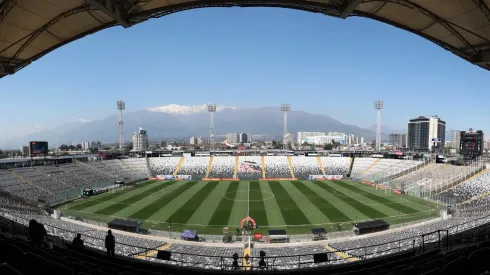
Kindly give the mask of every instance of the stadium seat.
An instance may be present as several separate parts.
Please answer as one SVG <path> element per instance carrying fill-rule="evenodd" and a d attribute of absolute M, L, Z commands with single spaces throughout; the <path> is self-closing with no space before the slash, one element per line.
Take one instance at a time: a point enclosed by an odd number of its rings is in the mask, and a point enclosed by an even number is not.
<path fill-rule="evenodd" d="M 420 274 L 423 275 L 441 275 L 443 274 L 443 270 L 440 268 L 436 268 L 438 269 L 434 269 Z"/>
<path fill-rule="evenodd" d="M 446 264 L 443 269 L 443 273 L 446 274 L 459 274 L 457 275 L 462 274 L 468 275 L 472 274 L 471 272 L 471 268 L 468 261 L 466 257 L 460 257 Z"/>
<path fill-rule="evenodd" d="M 34 254 L 30 252 L 26 252 L 24 258 L 24 263 L 29 263 L 23 266 L 21 270 L 24 275 L 37 275 L 41 273 L 46 274 L 47 270 L 47 263 L 46 259 L 38 255 Z"/>
<path fill-rule="evenodd" d="M 52 274 L 63 275 L 74 275 L 74 274 L 73 270 L 66 266 L 59 264 L 55 262 L 49 261 L 48 264 L 48 268 Z"/>
<path fill-rule="evenodd" d="M 420 268 L 419 266 L 412 266 L 407 268 L 406 268 L 399 271 L 398 274 L 399 275 L 408 275 L 419 274 Z"/>
<path fill-rule="evenodd" d="M 431 271 L 432 270 L 439 268 L 442 268 L 444 264 L 444 261 L 440 259 L 436 259 L 436 260 L 429 261 L 422 265 L 421 271 L 422 273 Z"/>
<path fill-rule="evenodd" d="M 18 271 L 14 268 L 4 263 L 2 264 L 0 264 L 0 274 L 5 275 L 24 275 Z"/>

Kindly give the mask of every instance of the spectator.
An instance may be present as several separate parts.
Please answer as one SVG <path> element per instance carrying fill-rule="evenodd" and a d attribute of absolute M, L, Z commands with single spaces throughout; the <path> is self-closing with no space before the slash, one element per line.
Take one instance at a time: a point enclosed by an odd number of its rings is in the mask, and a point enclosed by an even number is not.
<path fill-rule="evenodd" d="M 108 256 L 114 256 L 115 246 L 115 238 L 113 234 L 112 236 L 112 231 L 110 230 L 108 230 L 108 234 L 106 235 L 105 242 L 105 248 L 106 246 Z"/>
<path fill-rule="evenodd" d="M 84 247 L 84 243 L 82 239 L 81 240 L 81 235 L 79 232 L 76 237 L 73 239 L 72 243 L 72 247 L 76 249 L 80 249 Z"/>
<path fill-rule="evenodd" d="M 39 223 L 37 223 L 38 239 L 37 238 L 38 243 L 37 247 L 38 246 L 40 247 L 45 236 L 47 239 L 47 232 L 43 224 Z"/>
<path fill-rule="evenodd" d="M 30 236 L 28 236 L 33 246 L 36 246 L 37 242 L 37 221 L 33 219 L 32 218 L 29 222 L 29 228 L 28 226 L 29 235 Z"/>

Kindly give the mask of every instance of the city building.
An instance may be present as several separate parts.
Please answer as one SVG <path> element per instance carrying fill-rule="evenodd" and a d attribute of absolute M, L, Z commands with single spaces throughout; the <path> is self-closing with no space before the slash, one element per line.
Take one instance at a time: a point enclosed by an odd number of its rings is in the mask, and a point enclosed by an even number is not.
<path fill-rule="evenodd" d="M 226 136 L 226 138 L 227 142 L 231 144 L 235 144 L 239 143 L 239 134 L 237 133 L 228 133 Z"/>
<path fill-rule="evenodd" d="M 393 133 L 389 135 L 389 144 L 394 146 L 401 147 L 407 147 L 407 134 L 406 134 Z"/>
<path fill-rule="evenodd" d="M 82 149 L 85 150 L 89 150 L 91 147 L 91 143 L 88 141 L 84 142 L 82 142 Z"/>
<path fill-rule="evenodd" d="M 148 150 L 148 136 L 147 131 L 140 127 L 138 131 L 133 134 L 132 143 L 133 141 L 133 150 L 136 151 L 144 151 Z"/>
<path fill-rule="evenodd" d="M 90 145 L 90 148 L 94 148 L 98 149 L 102 148 L 102 143 L 99 141 L 92 141 Z"/>
<path fill-rule="evenodd" d="M 191 137 L 190 140 L 190 145 L 197 145 L 198 141 L 196 137 Z"/>
<path fill-rule="evenodd" d="M 25 146 L 21 145 L 20 147 L 20 151 L 22 156 L 28 156 L 29 154 L 29 146 Z"/>
<path fill-rule="evenodd" d="M 201 146 L 205 144 L 205 141 L 203 137 L 198 137 L 197 141 L 197 145 Z"/>
<path fill-rule="evenodd" d="M 460 149 L 461 137 L 461 131 L 457 130 L 453 130 L 451 133 L 451 147 L 456 149 L 456 153 L 457 151 L 459 154 Z"/>
<path fill-rule="evenodd" d="M 240 133 L 239 136 L 239 143 L 244 144 L 242 143 L 246 143 L 250 142 L 248 140 L 248 135 L 245 133 Z"/>
<path fill-rule="evenodd" d="M 314 145 L 318 145 L 322 146 L 326 144 L 330 144 L 334 142 L 339 142 L 337 143 L 343 144 L 344 141 L 342 136 L 333 136 L 327 135 L 329 136 L 318 136 L 308 137 L 306 140 L 307 143 L 310 144 Z"/>
<path fill-rule="evenodd" d="M 410 150 L 426 152 L 436 151 L 441 152 L 443 151 L 445 143 L 445 138 L 446 122 L 442 121 L 438 116 L 434 116 L 430 117 L 421 116 L 417 118 L 411 119 L 408 123 L 407 146 Z"/>
<path fill-rule="evenodd" d="M 323 132 L 298 132 L 297 135 L 297 143 L 301 145 L 301 144 L 305 143 L 307 138 L 309 137 L 320 136 L 325 136 L 325 133 Z"/>

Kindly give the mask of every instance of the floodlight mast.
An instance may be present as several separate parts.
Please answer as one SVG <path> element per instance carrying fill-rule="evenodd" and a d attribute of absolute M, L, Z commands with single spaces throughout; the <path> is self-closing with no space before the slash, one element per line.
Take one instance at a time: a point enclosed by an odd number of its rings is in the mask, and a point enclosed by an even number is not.
<path fill-rule="evenodd" d="M 214 114 L 216 111 L 216 104 L 208 104 L 207 108 L 209 113 L 210 113 L 210 141 L 209 139 L 210 147 L 210 154 L 214 147 Z"/>
<path fill-rule="evenodd" d="M 288 135 L 287 128 L 287 114 L 290 110 L 290 104 L 281 104 L 281 112 L 283 112 L 283 149 L 285 152 L 288 148 L 287 139 L 287 133 Z"/>
<path fill-rule="evenodd" d="M 123 112 L 125 109 L 125 101 L 121 100 L 120 100 L 118 101 L 117 102 L 117 110 L 121 111 L 120 112 L 119 117 L 119 126 L 120 130 L 119 143 L 119 148 L 122 152 L 123 149 L 124 143 L 124 131 L 123 127 L 124 123 L 123 118 Z"/>
<path fill-rule="evenodd" d="M 376 102 L 375 100 L 374 106 L 377 111 L 377 119 L 376 138 L 376 152 L 380 152 L 381 150 L 381 108 L 382 110 L 384 106 L 384 102 L 381 100 L 377 100 Z"/>

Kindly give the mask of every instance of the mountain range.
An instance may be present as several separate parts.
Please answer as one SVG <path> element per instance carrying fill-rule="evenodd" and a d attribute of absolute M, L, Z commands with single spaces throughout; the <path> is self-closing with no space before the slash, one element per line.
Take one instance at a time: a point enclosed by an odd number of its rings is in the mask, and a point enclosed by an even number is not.
<path fill-rule="evenodd" d="M 209 137 L 209 127 L 210 115 L 207 111 L 207 104 L 192 106 L 172 105 L 150 108 L 140 111 L 124 113 L 124 119 L 125 141 L 130 141 L 132 133 L 136 131 L 141 127 L 147 130 L 150 140 L 162 140 L 166 138 L 186 138 L 192 136 Z M 242 132 L 254 134 L 267 135 L 271 137 L 281 138 L 283 129 L 283 115 L 277 107 L 243 108 L 218 106 L 214 117 L 215 135 L 223 135 L 230 132 Z M 115 142 L 119 138 L 118 115 L 112 115 L 102 119 L 93 121 L 81 121 L 60 126 L 50 130 L 41 131 L 24 137 L 9 141 L 7 145 L 15 147 L 33 140 L 47 140 L 52 146 L 70 143 L 79 143 L 85 141 L 99 140 L 103 142 Z M 376 127 L 363 128 L 343 123 L 326 115 L 314 114 L 298 110 L 288 112 L 288 132 L 308 131 L 341 132 L 362 136 L 366 141 L 375 140 Z M 382 140 L 387 139 L 389 133 L 398 132 L 384 127 L 382 131 Z"/>

